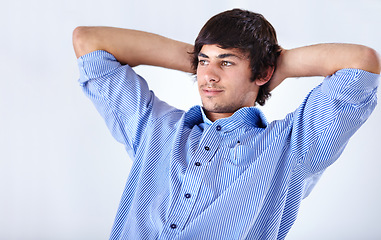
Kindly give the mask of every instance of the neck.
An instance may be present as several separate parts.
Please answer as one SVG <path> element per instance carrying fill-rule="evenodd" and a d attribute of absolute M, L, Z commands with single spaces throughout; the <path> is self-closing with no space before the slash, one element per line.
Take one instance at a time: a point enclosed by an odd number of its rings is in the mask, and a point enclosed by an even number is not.
<path fill-rule="evenodd" d="M 205 114 L 208 119 L 213 122 L 217 120 L 222 118 L 226 118 L 231 116 L 234 114 L 232 113 L 222 113 L 210 112 L 204 109 Z"/>

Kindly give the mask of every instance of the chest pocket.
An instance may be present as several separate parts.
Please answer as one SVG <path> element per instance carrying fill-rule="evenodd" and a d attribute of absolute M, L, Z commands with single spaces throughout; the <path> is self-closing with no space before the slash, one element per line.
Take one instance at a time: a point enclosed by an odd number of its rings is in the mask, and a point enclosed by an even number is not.
<path fill-rule="evenodd" d="M 242 145 L 240 145 L 235 147 L 228 150 L 228 158 L 227 156 L 228 163 L 234 166 L 239 167 L 243 167 L 252 163 L 256 157 L 256 153 L 255 149 Z"/>
<path fill-rule="evenodd" d="M 224 191 L 255 161 L 257 153 L 256 153 L 255 149 L 245 146 L 240 145 L 233 147 L 223 147 L 218 150 L 215 157 L 211 162 L 208 168 L 207 173 L 208 177 L 205 186 L 212 192 L 217 196 Z"/>

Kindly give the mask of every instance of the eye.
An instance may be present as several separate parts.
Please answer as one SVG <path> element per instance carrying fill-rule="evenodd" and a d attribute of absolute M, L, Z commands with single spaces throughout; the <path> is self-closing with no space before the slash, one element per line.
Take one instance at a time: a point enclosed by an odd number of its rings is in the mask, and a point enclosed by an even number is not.
<path fill-rule="evenodd" d="M 208 64 L 207 60 L 201 59 L 199 59 L 198 64 L 201 66 L 207 65 Z"/>
<path fill-rule="evenodd" d="M 234 64 L 232 62 L 226 61 L 222 61 L 221 64 L 221 66 L 226 67 L 232 66 Z"/>

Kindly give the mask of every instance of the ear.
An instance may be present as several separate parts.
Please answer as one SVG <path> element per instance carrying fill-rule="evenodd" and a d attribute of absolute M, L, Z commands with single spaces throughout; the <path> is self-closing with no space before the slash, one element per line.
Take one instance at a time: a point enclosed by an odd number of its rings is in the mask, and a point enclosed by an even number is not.
<path fill-rule="evenodd" d="M 259 86 L 261 86 L 267 83 L 271 78 L 274 72 L 274 67 L 268 67 L 267 71 L 266 69 L 266 73 L 265 77 L 261 78 L 255 80 L 255 83 Z"/>

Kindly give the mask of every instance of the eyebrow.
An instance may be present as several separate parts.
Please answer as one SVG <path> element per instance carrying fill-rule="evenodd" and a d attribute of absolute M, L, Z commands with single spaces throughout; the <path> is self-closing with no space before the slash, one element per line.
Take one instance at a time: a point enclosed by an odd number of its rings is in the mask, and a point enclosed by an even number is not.
<path fill-rule="evenodd" d="M 235 57 L 240 59 L 242 58 L 234 54 L 230 53 L 224 53 L 226 54 L 221 54 L 217 55 L 217 58 L 220 59 L 231 57 Z M 199 57 L 208 58 L 209 58 L 209 56 L 205 54 L 200 52 L 198 55 Z"/>

